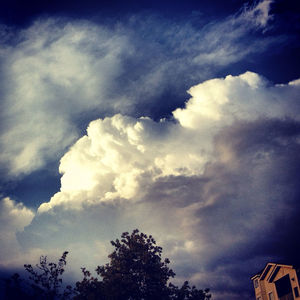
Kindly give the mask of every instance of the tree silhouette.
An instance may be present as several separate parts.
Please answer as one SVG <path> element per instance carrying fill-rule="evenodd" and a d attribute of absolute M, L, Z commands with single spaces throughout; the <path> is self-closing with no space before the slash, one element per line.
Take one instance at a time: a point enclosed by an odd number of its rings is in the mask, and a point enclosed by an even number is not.
<path fill-rule="evenodd" d="M 65 271 L 64 267 L 66 266 L 66 258 L 68 253 L 66 250 L 62 255 L 58 262 L 59 263 L 49 262 L 47 260 L 47 256 L 41 256 L 39 264 L 36 264 L 34 268 L 31 264 L 25 264 L 24 266 L 25 270 L 29 273 L 29 282 L 21 279 L 18 274 L 14 274 L 11 278 L 7 280 L 6 285 L 6 299 L 12 300 L 17 299 L 44 299 L 48 300 L 61 299 L 66 299 L 70 297 L 73 292 L 72 286 L 67 286 L 63 292 L 62 289 L 62 275 Z"/>
<path fill-rule="evenodd" d="M 13 275 L 8 279 L 5 279 L 5 299 L 9 300 L 20 299 L 27 300 L 34 299 L 36 298 L 32 298 L 25 285 L 24 284 L 24 280 L 22 280 L 19 274 L 16 273 Z"/>
<path fill-rule="evenodd" d="M 124 232 L 119 239 L 110 242 L 114 246 L 114 250 L 109 256 L 110 262 L 105 265 L 96 267 L 96 272 L 97 276 L 92 276 L 91 272 L 82 267 L 83 279 L 77 282 L 74 288 L 68 286 L 63 290 L 62 276 L 66 265 L 66 259 L 68 252 L 64 252 L 58 263 L 48 262 L 46 256 L 41 256 L 39 264 L 34 267 L 28 264 L 24 265 L 25 269 L 29 274 L 29 282 L 21 280 L 20 276 L 16 274 L 6 281 L 6 295 L 5 299 L 9 300 L 16 299 L 31 299 L 35 300 L 44 299 L 48 300 L 61 299 L 90 300 L 207 300 L 211 298 L 208 289 L 202 290 L 195 287 L 191 287 L 187 281 L 179 288 L 168 281 L 175 277 L 175 273 L 168 266 L 170 262 L 167 258 L 162 261 L 162 248 L 156 245 L 156 242 L 153 237 L 140 232 L 136 228 L 131 234 Z"/>
<path fill-rule="evenodd" d="M 168 282 L 170 278 L 174 278 L 175 274 L 168 266 L 170 262 L 167 258 L 162 261 L 162 248 L 157 245 L 153 237 L 140 232 L 136 229 L 130 235 L 127 231 L 121 235 L 121 240 L 112 241 L 111 244 L 116 248 L 109 256 L 110 262 L 103 266 L 98 266 L 95 272 L 100 276 L 100 280 L 92 276 L 90 272 L 85 269 L 82 269 L 84 277 L 82 281 L 76 283 L 77 299 L 124 300 L 142 300 L 166 299 L 183 300 L 203 300 L 210 299 L 209 290 L 199 290 L 194 287 L 190 287 L 187 281 L 180 288 Z"/>

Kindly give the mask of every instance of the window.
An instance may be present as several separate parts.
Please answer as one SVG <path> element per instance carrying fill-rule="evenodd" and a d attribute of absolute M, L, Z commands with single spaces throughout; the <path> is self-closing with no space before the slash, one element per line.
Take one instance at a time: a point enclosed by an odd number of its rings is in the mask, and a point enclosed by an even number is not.
<path fill-rule="evenodd" d="M 273 292 L 271 292 L 267 295 L 269 296 L 269 300 L 274 300 L 274 297 Z"/>
<path fill-rule="evenodd" d="M 294 293 L 296 298 L 299 297 L 299 292 L 298 287 L 294 287 Z"/>
<path fill-rule="evenodd" d="M 278 298 L 289 299 L 291 299 L 287 297 L 292 297 L 293 299 L 293 290 L 292 288 L 290 279 L 289 274 L 286 274 L 286 275 L 282 277 L 274 282 L 275 284 L 278 297 Z M 285 297 L 287 298 L 284 298 Z"/>
<path fill-rule="evenodd" d="M 254 284 L 255 288 L 259 287 L 258 286 L 258 279 L 255 279 Z"/>

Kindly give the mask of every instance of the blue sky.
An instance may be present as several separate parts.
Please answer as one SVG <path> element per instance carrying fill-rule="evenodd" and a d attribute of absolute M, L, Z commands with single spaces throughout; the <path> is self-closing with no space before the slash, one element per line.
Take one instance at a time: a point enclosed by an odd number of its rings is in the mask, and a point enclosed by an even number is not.
<path fill-rule="evenodd" d="M 56 258 L 65 250 L 70 250 L 68 278 L 79 279 L 81 265 L 91 269 L 106 262 L 110 250 L 109 241 L 119 236 L 121 232 L 137 228 L 154 236 L 163 247 L 165 256 L 170 258 L 179 281 L 188 280 L 200 287 L 210 287 L 215 299 L 250 299 L 253 295 L 250 277 L 269 261 L 299 264 L 299 243 L 295 238 L 299 233 L 299 136 L 300 132 L 299 113 L 299 9 L 294 1 L 227 1 L 224 7 L 224 1 L 129 1 L 80 1 L 24 2 L 16 0 L 5 4 L 0 13 L 1 122 L 0 133 L 0 200 L 0 272 L 18 270 L 24 263 L 36 261 L 42 253 Z"/>

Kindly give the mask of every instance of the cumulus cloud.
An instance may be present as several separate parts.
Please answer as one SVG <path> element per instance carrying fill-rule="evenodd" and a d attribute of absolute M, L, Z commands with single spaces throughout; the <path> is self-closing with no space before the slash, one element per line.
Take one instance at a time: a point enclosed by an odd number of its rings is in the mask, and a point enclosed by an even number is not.
<path fill-rule="evenodd" d="M 18 237 L 20 243 L 25 250 L 33 247 L 47 249 L 55 247 L 70 250 L 76 258 L 74 262 L 77 269 L 84 264 L 92 268 L 96 264 L 103 264 L 110 248 L 105 246 L 112 237 L 117 237 L 122 231 L 138 228 L 155 236 L 164 249 L 165 254 L 171 259 L 179 281 L 188 278 L 194 283 L 212 288 L 217 299 L 224 297 L 235 299 L 242 295 L 246 299 L 250 298 L 252 288 L 248 278 L 267 261 L 291 258 L 297 260 L 296 254 L 300 246 L 293 236 L 299 225 L 297 214 L 300 208 L 298 203 L 299 195 L 297 176 L 300 170 L 299 159 L 300 121 L 297 112 L 299 108 L 298 96 L 300 87 L 297 80 L 285 85 L 274 85 L 255 73 L 247 72 L 238 76 L 231 76 L 209 80 L 192 87 L 189 91 L 191 97 L 184 107 L 173 112 L 174 119 L 155 121 L 147 117 L 135 118 L 118 114 L 91 122 L 87 130 L 87 134 L 78 140 L 63 157 L 60 164 L 61 180 L 61 190 L 53 196 L 50 202 L 42 204 L 33 220 Z"/>
<path fill-rule="evenodd" d="M 294 100 L 299 90 L 299 86 L 295 80 L 293 83 L 294 88 L 289 88 L 285 85 L 277 85 L 273 87 L 268 87 L 267 81 L 255 73 L 247 72 L 239 76 L 233 76 L 229 75 L 224 79 L 213 79 L 193 87 L 188 91 L 192 97 L 188 102 L 185 108 L 175 110 L 173 114 L 183 127 L 195 129 L 205 126 L 212 127 L 212 122 L 221 126 L 232 124 L 235 120 L 253 120 L 260 117 L 277 118 L 287 117 L 298 118 L 297 112 L 300 104 Z"/>
<path fill-rule="evenodd" d="M 234 299 L 243 294 L 246 300 L 250 293 L 249 276 L 268 260 L 296 258 L 292 250 L 287 251 L 286 246 L 280 242 L 284 239 L 291 249 L 298 249 L 299 245 L 293 237 L 294 228 L 298 226 L 297 216 L 299 192 L 297 186 L 297 175 L 300 169 L 299 160 L 300 147 L 299 142 L 300 130 L 298 97 L 300 88 L 296 81 L 285 85 L 274 85 L 255 73 L 247 72 L 241 75 L 209 80 L 191 88 L 189 92 L 191 96 L 184 107 L 173 112 L 174 120 L 161 120 L 157 122 L 145 117 L 137 118 L 119 115 L 90 122 L 86 135 L 79 139 L 61 159 L 60 170 L 62 174 L 60 192 L 56 193 L 49 202 L 41 205 L 32 223 L 20 236 L 21 243 L 25 248 L 33 245 L 47 247 L 64 244 L 79 257 L 83 255 L 74 245 L 74 238 L 78 244 L 94 245 L 94 241 L 107 241 L 112 236 L 117 236 L 123 231 L 137 227 L 154 235 L 172 260 L 179 280 L 189 278 L 195 283 L 213 288 L 217 299 L 227 295 Z M 110 249 L 99 247 L 100 260 Z M 93 256 L 93 247 L 84 249 Z M 250 265 L 249 269 L 241 267 L 241 263 Z M 231 279 L 228 284 L 228 273 Z"/>
<path fill-rule="evenodd" d="M 166 176 L 194 176 L 203 174 L 207 163 L 215 161 L 216 151 L 214 141 L 220 130 L 239 121 L 253 121 L 259 118 L 283 118 L 287 117 L 298 120 L 298 113 L 299 105 L 295 100 L 299 87 L 298 85 L 268 86 L 268 82 L 255 73 L 247 72 L 241 75 L 210 80 L 193 87 L 188 91 L 192 96 L 183 109 L 178 109 L 173 112 L 175 122 L 163 119 L 157 122 L 145 117 L 137 119 L 130 117 L 119 115 L 91 122 L 84 137 L 77 141 L 61 160 L 60 171 L 63 175 L 61 179 L 61 191 L 54 196 L 48 204 L 43 204 L 38 210 L 42 211 L 57 205 L 70 203 L 70 208 L 80 208 L 84 198 L 88 202 L 94 203 L 116 199 L 138 199 L 142 196 L 145 185 L 152 184 L 158 178 Z M 229 159 L 231 153 L 224 148 L 223 160 Z"/>
<path fill-rule="evenodd" d="M 3 100 L 1 106 L 1 150 L 0 161 L 10 175 L 27 174 L 44 166 L 47 162 L 57 160 L 78 137 L 79 133 L 88 122 L 100 116 L 118 113 L 127 113 L 133 116 L 142 115 L 141 111 L 154 114 L 158 102 L 162 110 L 169 111 L 180 104 L 179 91 L 197 81 L 210 77 L 213 71 L 221 69 L 231 63 L 239 61 L 249 54 L 261 51 L 274 43 L 273 38 L 267 37 L 250 36 L 252 31 L 261 30 L 259 25 L 266 26 L 269 16 L 270 1 L 262 1 L 256 5 L 226 19 L 211 23 L 203 18 L 201 28 L 194 27 L 189 19 L 175 23 L 155 16 L 134 16 L 122 21 L 115 27 L 84 22 L 52 19 L 37 21 L 27 29 L 17 33 L 10 29 L 2 27 L 0 34 L 5 36 L 0 52 L 2 75 L 0 90 Z M 161 102 L 161 97 L 167 91 L 171 92 L 174 100 Z"/>

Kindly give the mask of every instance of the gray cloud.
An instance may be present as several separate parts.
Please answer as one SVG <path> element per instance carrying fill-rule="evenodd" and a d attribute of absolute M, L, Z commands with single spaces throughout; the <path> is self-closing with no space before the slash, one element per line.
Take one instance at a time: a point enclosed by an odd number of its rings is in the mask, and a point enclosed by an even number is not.
<path fill-rule="evenodd" d="M 19 258 L 22 256 L 21 248 L 17 240 L 16 236 L 18 232 L 22 232 L 25 226 L 29 225 L 34 217 L 34 212 L 27 208 L 21 203 L 17 203 L 9 198 L 4 198 L 0 200 L 0 240 L 1 244 L 0 255 L 0 266 L 5 268 L 14 264 L 18 265 L 20 262 Z"/>
<path fill-rule="evenodd" d="M 82 114 L 96 110 L 100 102 L 102 112 L 111 105 L 107 101 L 111 82 L 121 73 L 120 54 L 130 49 L 125 38 L 117 35 L 112 35 L 105 29 L 86 23 L 78 23 L 74 24 L 50 20 L 46 21 L 38 21 L 28 29 L 19 33 L 17 45 L 4 47 L 1 54 L 3 69 L 7 79 L 2 86 L 4 101 L 2 105 L 1 150 L 2 148 L 1 163 L 8 163 L 10 174 L 15 175 L 30 172 L 43 166 L 46 160 L 57 158 L 78 136 L 78 129 L 75 121 Z"/>

